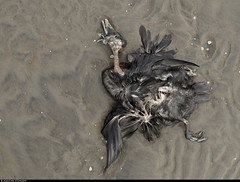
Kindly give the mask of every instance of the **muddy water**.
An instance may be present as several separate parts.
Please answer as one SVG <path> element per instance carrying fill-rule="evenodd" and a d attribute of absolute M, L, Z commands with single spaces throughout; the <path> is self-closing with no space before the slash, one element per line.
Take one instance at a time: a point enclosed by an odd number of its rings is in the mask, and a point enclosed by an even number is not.
<path fill-rule="evenodd" d="M 222 1 L 218 0 L 206 1 L 154 1 L 126 0 L 122 1 L 104 0 L 100 1 L 84 0 L 80 1 L 72 0 L 48 0 L 44 1 L 34 0 L 1 0 L 0 5 L 0 154 L 0 178 L 6 178 L 39 179 L 44 178 L 57 179 L 62 178 L 73 179 L 139 178 L 172 179 L 240 178 L 240 70 L 240 39 L 239 35 L 240 25 L 240 1 Z M 190 117 L 191 128 L 195 131 L 203 130 L 209 140 L 202 143 L 193 143 L 184 138 L 184 128 L 181 124 L 170 127 L 163 128 L 159 139 L 151 143 L 147 142 L 139 132 L 124 142 L 124 147 L 120 157 L 106 173 L 102 174 L 106 159 L 105 143 L 100 132 L 104 118 L 114 103 L 112 99 L 105 90 L 101 82 L 101 72 L 112 64 L 109 47 L 96 44 L 97 32 L 101 31 L 100 20 L 106 16 L 109 17 L 117 29 L 124 37 L 128 41 L 128 45 L 120 56 L 120 61 L 126 61 L 126 54 L 134 51 L 140 46 L 140 39 L 138 33 L 139 26 L 144 25 L 154 34 L 162 36 L 166 33 L 171 33 L 174 37 L 170 48 L 177 48 L 178 52 L 175 57 L 194 62 L 201 66 L 198 70 L 198 76 L 195 80 L 205 80 L 210 84 L 212 93 L 212 101 L 200 105 Z"/>

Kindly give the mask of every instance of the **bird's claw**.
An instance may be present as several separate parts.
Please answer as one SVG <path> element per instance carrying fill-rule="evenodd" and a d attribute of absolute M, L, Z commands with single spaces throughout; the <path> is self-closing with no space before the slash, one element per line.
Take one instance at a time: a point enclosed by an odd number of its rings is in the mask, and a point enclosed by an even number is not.
<path fill-rule="evenodd" d="M 105 44 L 107 44 L 108 43 L 111 36 L 118 35 L 119 33 L 115 31 L 107 19 L 103 19 L 105 20 L 102 20 L 102 24 L 103 30 L 105 32 L 98 33 L 99 38 L 100 37 L 97 41 L 98 42 Z"/>
<path fill-rule="evenodd" d="M 109 34 L 110 31 L 115 32 L 116 32 L 111 25 L 108 20 L 109 19 L 104 19 L 103 21 L 102 19 L 102 24 L 104 31 L 106 35 Z"/>
<path fill-rule="evenodd" d="M 201 131 L 194 133 L 190 131 L 186 134 L 186 138 L 190 140 L 191 141 L 199 142 L 203 142 L 203 141 L 207 140 L 207 138 L 203 136 L 203 132 Z"/>
<path fill-rule="evenodd" d="M 109 45 L 113 52 L 113 53 L 117 51 L 117 52 L 126 46 L 127 43 L 122 37 L 113 27 L 109 22 L 108 19 L 103 19 L 102 22 L 103 31 L 102 33 L 98 33 L 99 38 L 100 37 L 97 41 L 98 42 L 106 45 L 107 44 Z"/>

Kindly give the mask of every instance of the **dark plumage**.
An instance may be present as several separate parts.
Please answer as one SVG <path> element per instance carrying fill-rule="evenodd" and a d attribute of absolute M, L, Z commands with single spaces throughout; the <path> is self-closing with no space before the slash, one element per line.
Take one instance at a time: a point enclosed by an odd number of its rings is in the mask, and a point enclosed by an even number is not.
<path fill-rule="evenodd" d="M 210 99 L 209 88 L 205 82 L 194 82 L 192 77 L 196 75 L 196 71 L 192 67 L 200 67 L 193 63 L 181 60 L 174 59 L 175 50 L 165 50 L 171 44 L 171 35 L 165 35 L 159 43 L 159 35 L 152 40 L 150 30 L 146 31 L 145 26 L 140 26 L 139 32 L 142 42 L 142 46 L 134 53 L 128 55 L 128 62 L 122 62 L 119 66 L 118 59 L 118 51 L 123 47 L 118 45 L 126 45 L 126 43 L 120 34 L 113 29 L 107 19 L 102 21 L 105 33 L 100 34 L 101 38 L 99 41 L 105 44 L 109 44 L 114 54 L 114 68 L 109 68 L 103 71 L 102 76 L 103 83 L 106 89 L 113 98 L 117 101 L 116 106 L 107 116 L 104 122 L 102 133 L 107 142 L 107 162 L 106 169 L 117 159 L 123 144 L 123 138 L 131 135 L 140 128 L 145 138 L 149 141 L 153 140 L 153 136 L 160 137 L 160 129 L 162 125 L 172 125 L 182 121 L 185 125 L 185 134 L 186 138 L 192 141 L 202 142 L 208 139 L 203 136 L 203 132 L 192 133 L 189 129 L 189 123 L 187 119 L 194 110 L 196 105 L 201 102 L 205 102 Z M 111 42 L 109 38 L 111 36 Z"/>

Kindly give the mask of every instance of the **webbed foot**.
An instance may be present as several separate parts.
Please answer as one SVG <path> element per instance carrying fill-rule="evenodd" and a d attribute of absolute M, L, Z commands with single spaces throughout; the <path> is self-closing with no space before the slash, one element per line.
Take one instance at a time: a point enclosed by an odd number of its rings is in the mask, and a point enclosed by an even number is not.
<path fill-rule="evenodd" d="M 118 34 L 113 28 L 107 19 L 105 19 L 101 21 L 102 23 L 103 30 L 104 32 L 98 34 L 100 38 L 96 41 L 102 43 L 104 44 L 107 44 L 108 42 L 108 40 L 112 34 L 113 35 Z"/>
<path fill-rule="evenodd" d="M 186 134 L 185 138 L 186 136 L 186 140 L 187 139 L 191 141 L 202 142 L 206 140 L 207 140 L 207 138 L 203 136 L 203 132 L 201 131 L 194 133 L 190 131 L 189 130 Z"/>
<path fill-rule="evenodd" d="M 103 21 L 102 19 L 102 24 L 103 30 L 104 32 L 97 34 L 101 37 L 96 41 L 104 44 L 108 44 L 112 50 L 113 52 L 113 53 L 117 51 L 117 52 L 123 48 L 126 47 L 127 43 L 122 37 L 113 27 L 109 22 L 108 19 L 104 19 Z"/>
<path fill-rule="evenodd" d="M 185 130 L 186 128 L 185 133 L 186 140 L 187 139 L 191 141 L 199 142 L 203 142 L 204 141 L 208 139 L 202 135 L 204 135 L 202 131 L 201 131 L 194 133 L 193 132 L 189 130 L 189 123 L 185 118 L 183 121 L 185 125 Z"/>

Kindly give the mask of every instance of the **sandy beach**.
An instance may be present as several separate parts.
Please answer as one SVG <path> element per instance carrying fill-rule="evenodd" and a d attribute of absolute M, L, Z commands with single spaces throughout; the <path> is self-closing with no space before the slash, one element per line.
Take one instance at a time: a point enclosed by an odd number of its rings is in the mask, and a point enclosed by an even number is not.
<path fill-rule="evenodd" d="M 0 0 L 0 179 L 240 179 L 240 38 L 240 0 L 184 0 L 180 1 L 168 0 L 78 0 Z M 98 32 L 102 32 L 101 21 L 105 16 L 109 18 L 116 28 L 127 41 L 129 45 L 120 53 L 120 62 L 127 61 L 127 54 L 135 52 L 141 42 L 138 31 L 141 24 L 150 30 L 153 36 L 159 34 L 161 38 L 168 33 L 172 34 L 173 40 L 170 47 L 178 51 L 174 58 L 190 61 L 200 65 L 196 81 L 205 81 L 210 85 L 212 98 L 209 102 L 199 105 L 189 119 L 193 131 L 203 131 L 208 138 L 205 142 L 195 143 L 185 139 L 183 123 L 163 128 L 159 139 L 149 143 L 139 131 L 124 142 L 123 150 L 118 160 L 103 175 L 103 170 L 106 163 L 106 151 L 105 142 L 101 134 L 104 119 L 113 106 L 114 102 L 103 86 L 101 77 L 102 71 L 113 64 L 110 47 L 97 44 Z"/>

